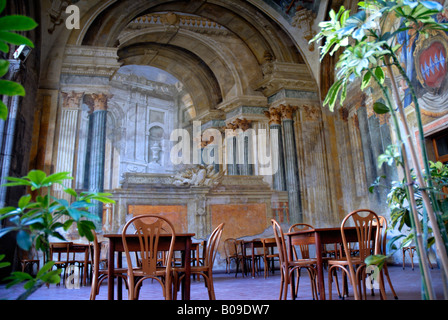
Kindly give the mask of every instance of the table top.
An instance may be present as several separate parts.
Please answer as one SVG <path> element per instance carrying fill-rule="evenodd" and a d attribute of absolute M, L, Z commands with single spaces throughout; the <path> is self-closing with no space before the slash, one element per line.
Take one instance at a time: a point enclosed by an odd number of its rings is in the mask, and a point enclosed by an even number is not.
<path fill-rule="evenodd" d="M 104 234 L 103 236 L 110 239 L 122 238 L 122 234 L 120 233 L 118 234 Z M 178 237 L 191 237 L 195 236 L 195 233 L 175 233 L 175 236 Z M 137 235 L 135 234 L 126 234 L 126 237 L 137 237 Z M 160 234 L 161 237 L 171 237 L 171 234 Z"/>
<path fill-rule="evenodd" d="M 302 234 L 318 232 L 333 232 L 335 231 L 340 232 L 342 228 L 338 227 L 327 227 L 325 228 L 316 228 L 304 230 L 301 230 L 283 233 L 286 235 Z M 345 227 L 344 230 L 354 230 L 357 228 L 355 227 Z"/>

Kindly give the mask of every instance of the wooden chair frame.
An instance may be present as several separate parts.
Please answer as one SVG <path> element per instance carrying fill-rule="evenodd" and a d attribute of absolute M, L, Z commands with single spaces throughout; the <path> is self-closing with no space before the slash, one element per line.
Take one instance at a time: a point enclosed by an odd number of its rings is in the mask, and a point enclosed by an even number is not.
<path fill-rule="evenodd" d="M 300 268 L 306 268 L 310 277 L 311 283 L 314 283 L 314 287 L 316 287 L 316 279 L 317 271 L 314 266 L 318 263 L 316 259 L 306 259 L 290 260 L 289 257 L 284 235 L 281 225 L 274 219 L 270 219 L 272 224 L 275 238 L 277 242 L 278 251 L 279 253 L 281 276 L 281 282 L 279 299 L 287 300 L 288 287 L 291 283 L 291 295 L 294 300 L 296 297 L 294 286 L 291 280 L 293 272 Z"/>
<path fill-rule="evenodd" d="M 329 269 L 328 271 L 329 293 L 329 300 L 332 296 L 332 279 L 335 268 L 342 270 L 344 277 L 348 276 L 354 292 L 354 296 L 356 300 L 360 300 L 362 296 L 361 293 L 361 282 L 363 285 L 364 297 L 365 295 L 365 284 L 364 280 L 366 276 L 366 265 L 364 262 L 365 258 L 373 253 L 379 255 L 380 243 L 380 228 L 376 228 L 376 223 L 379 219 L 376 213 L 368 209 L 360 209 L 351 212 L 344 218 L 341 224 L 341 233 L 345 257 L 335 260 L 328 260 Z M 350 254 L 350 250 L 344 230 L 349 219 L 353 220 L 356 230 L 359 248 L 359 256 L 354 257 Z M 385 298 L 384 289 L 382 285 L 382 275 L 380 272 L 380 288 L 383 299 Z M 362 216 L 361 213 L 367 213 L 367 216 Z M 348 291 L 344 288 L 344 294 Z"/>
<path fill-rule="evenodd" d="M 241 264 L 242 275 L 244 270 L 243 266 L 243 262 L 244 263 L 242 254 L 239 253 L 238 247 L 239 245 L 237 240 L 233 238 L 227 238 L 224 242 L 224 249 L 226 257 L 226 273 L 230 273 L 230 268 L 232 260 L 233 261 L 235 261 L 236 266 L 235 277 L 237 277 L 238 272 L 240 264 Z"/>
<path fill-rule="evenodd" d="M 101 284 L 105 279 L 109 279 L 109 275 L 107 267 L 107 259 L 101 259 L 102 248 L 107 249 L 108 245 L 106 241 L 99 242 L 97 234 L 94 230 L 93 253 L 93 265 L 92 267 L 93 271 L 90 296 L 90 300 L 95 300 L 97 295 L 99 294 Z M 127 268 L 115 268 L 114 273 L 114 277 L 120 277 L 124 279 L 124 282 L 127 289 Z M 106 263 L 106 268 L 100 268 L 101 261 Z M 107 280 L 112 282 L 113 280 Z"/>
<path fill-rule="evenodd" d="M 67 269 L 70 264 L 71 264 L 70 257 L 70 247 L 72 244 L 72 242 L 54 242 L 50 243 L 50 260 L 54 261 L 54 266 L 58 269 L 64 269 L 62 277 L 62 280 L 65 287 L 65 281 L 67 274 Z M 55 249 L 65 249 L 65 252 L 55 252 Z M 53 260 L 54 258 L 54 254 L 57 254 L 58 257 L 57 260 Z M 65 254 L 66 259 L 63 259 L 63 254 Z"/>
<path fill-rule="evenodd" d="M 263 238 L 261 239 L 260 239 L 263 245 L 263 250 L 264 272 L 264 278 L 267 278 L 269 274 L 269 270 L 271 270 L 274 275 L 274 265 L 276 260 L 279 261 L 279 254 L 273 252 L 274 248 L 275 247 L 269 247 L 268 244 L 277 242 L 275 238 Z"/>
<path fill-rule="evenodd" d="M 288 231 L 289 232 L 299 231 L 306 230 L 314 229 L 315 228 L 311 225 L 303 223 L 298 223 L 291 225 Z M 303 259 L 310 259 L 310 255 L 309 244 L 302 244 L 304 245 L 299 245 L 302 260 Z M 311 282 L 311 287 L 313 299 L 317 299 L 317 285 L 315 282 Z M 295 289 L 295 294 L 297 295 L 300 279 L 300 274 L 301 268 L 298 268 L 296 273 L 297 275 Z M 294 261 L 295 260 L 299 260 L 299 257 L 295 246 L 292 246 L 293 250 L 292 252 Z"/>
<path fill-rule="evenodd" d="M 129 300 L 134 300 L 138 299 L 139 291 L 143 281 L 147 279 L 154 279 L 158 281 L 162 287 L 164 296 L 166 300 L 170 300 L 172 296 L 172 268 L 171 263 L 168 263 L 163 267 L 158 266 L 158 244 L 161 233 L 167 233 L 171 235 L 171 239 L 169 249 L 166 256 L 166 262 L 172 262 L 175 239 L 175 230 L 170 221 L 158 215 L 145 214 L 143 215 L 138 215 L 129 220 L 124 227 L 122 233 L 122 238 L 128 269 L 127 275 L 128 281 Z M 141 263 L 141 266 L 134 268 L 126 236 L 126 232 L 131 225 L 134 225 L 139 240 L 140 246 L 138 251 Z M 137 276 L 139 280 L 135 281 Z"/>
<path fill-rule="evenodd" d="M 191 266 L 191 275 L 200 275 L 204 278 L 210 300 L 216 300 L 213 282 L 213 267 L 214 263 L 218 250 L 217 250 L 219 245 L 222 234 L 224 223 L 219 224 L 211 234 L 208 240 L 207 239 L 204 255 L 204 265 L 200 266 Z M 185 271 L 184 267 L 177 267 L 173 268 L 174 279 L 173 283 L 175 287 L 173 294 L 173 299 L 177 299 L 177 292 L 180 286 L 180 281 L 184 275 L 178 276 L 178 274 L 186 272 Z"/>

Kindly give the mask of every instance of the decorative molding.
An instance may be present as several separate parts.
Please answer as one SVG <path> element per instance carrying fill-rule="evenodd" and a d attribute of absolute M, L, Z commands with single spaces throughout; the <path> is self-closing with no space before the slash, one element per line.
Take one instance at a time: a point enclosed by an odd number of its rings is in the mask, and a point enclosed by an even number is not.
<path fill-rule="evenodd" d="M 238 108 L 243 106 L 266 107 L 267 105 L 267 99 L 266 97 L 258 96 L 239 96 L 232 99 L 223 102 L 216 107 L 216 109 L 220 110 L 226 113 L 232 112 L 234 110 Z"/>
<path fill-rule="evenodd" d="M 299 108 L 297 106 L 285 105 L 284 106 L 283 104 L 279 106 L 281 111 L 283 121 L 284 120 L 293 120 L 293 116 L 294 112 Z"/>
<path fill-rule="evenodd" d="M 62 73 L 78 75 L 84 75 L 110 77 L 122 66 L 118 63 L 117 48 L 101 47 L 83 46 L 67 45 L 64 55 L 62 69 Z"/>
<path fill-rule="evenodd" d="M 70 92 L 61 92 L 61 94 L 63 98 L 63 108 L 72 108 L 76 109 L 80 108 L 81 105 L 81 101 L 84 95 L 84 92 L 78 92 L 72 91 Z"/>
<path fill-rule="evenodd" d="M 283 89 L 289 89 L 296 90 L 299 88 L 304 91 L 317 91 L 317 86 L 306 65 L 302 64 L 297 64 L 277 62 L 267 58 L 262 66 L 263 75 L 263 79 L 253 85 L 254 89 L 261 92 L 268 97 Z"/>
<path fill-rule="evenodd" d="M 308 41 L 308 42 L 315 36 L 316 32 L 312 28 L 314 21 L 317 15 L 312 11 L 298 5 L 295 15 L 292 20 L 291 24 L 301 30 L 303 34 L 304 39 Z M 310 43 L 308 47 L 309 51 L 314 51 L 315 47 L 314 48 L 314 43 Z"/>
<path fill-rule="evenodd" d="M 269 125 L 275 125 L 273 124 L 281 125 L 281 110 L 280 108 L 276 108 L 271 106 L 269 109 L 269 111 L 265 111 L 264 113 L 269 119 Z"/>

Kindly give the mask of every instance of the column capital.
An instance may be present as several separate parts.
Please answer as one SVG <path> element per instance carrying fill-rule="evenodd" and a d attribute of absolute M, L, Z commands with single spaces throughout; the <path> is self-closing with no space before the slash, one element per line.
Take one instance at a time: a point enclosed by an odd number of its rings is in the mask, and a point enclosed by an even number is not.
<path fill-rule="evenodd" d="M 81 100 L 84 94 L 84 92 L 78 92 L 72 91 L 70 92 L 61 92 L 61 94 L 63 98 L 63 108 L 79 108 L 81 104 Z"/>
<path fill-rule="evenodd" d="M 245 131 L 250 128 L 252 124 L 252 120 L 248 120 L 245 118 L 241 119 L 236 119 L 234 122 L 237 127 L 238 128 L 243 130 L 244 131 Z"/>
<path fill-rule="evenodd" d="M 281 118 L 282 114 L 280 109 L 271 106 L 268 111 L 264 111 L 265 116 L 269 118 L 269 125 L 271 125 L 276 124 L 281 125 Z"/>
<path fill-rule="evenodd" d="M 112 97 L 114 95 L 103 93 L 94 93 L 87 95 L 86 104 L 90 107 L 91 111 L 92 112 L 99 111 L 103 111 L 107 110 L 107 103 L 108 99 Z"/>
<path fill-rule="evenodd" d="M 279 107 L 281 110 L 282 120 L 292 120 L 294 112 L 298 109 L 298 106 L 285 105 L 281 104 Z"/>

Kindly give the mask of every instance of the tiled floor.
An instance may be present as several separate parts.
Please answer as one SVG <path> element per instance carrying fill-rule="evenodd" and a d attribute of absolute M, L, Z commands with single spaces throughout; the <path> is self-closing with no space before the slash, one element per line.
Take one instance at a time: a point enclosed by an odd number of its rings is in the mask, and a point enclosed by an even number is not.
<path fill-rule="evenodd" d="M 275 275 L 270 275 L 266 280 L 263 276 L 262 272 L 255 278 L 247 277 L 243 277 L 239 273 L 237 278 L 232 274 L 217 273 L 214 277 L 215 291 L 217 300 L 277 300 L 279 295 L 280 281 L 279 271 L 276 271 Z M 409 267 L 403 270 L 401 266 L 389 266 L 389 270 L 393 285 L 400 300 L 421 300 L 420 288 L 421 286 L 420 277 L 420 273 L 418 267 L 413 270 Z M 44 287 L 40 289 L 29 298 L 29 300 L 89 300 L 90 287 L 82 287 L 79 289 L 68 289 L 61 286 L 52 285 L 50 288 Z M 140 300 L 157 300 L 162 298 L 160 286 L 154 281 L 147 280 L 144 285 L 141 292 Z M 192 280 L 191 291 L 191 300 L 208 300 L 207 290 L 204 285 L 204 281 L 196 281 Z M 310 281 L 305 270 L 302 273 L 298 300 L 308 300 L 312 299 L 310 287 Z M 438 299 L 443 299 L 443 290 L 441 277 L 441 273 L 439 269 L 432 269 L 431 274 L 436 294 Z M 0 299 L 15 299 L 21 291 L 21 285 L 6 290 L 2 284 L 0 287 Z M 105 300 L 107 293 L 107 286 L 106 284 L 101 287 L 100 293 L 97 297 L 98 300 Z M 375 296 L 368 295 L 368 300 L 380 300 L 378 292 Z M 393 299 L 390 289 L 386 283 L 386 291 L 388 295 L 388 299 Z M 127 299 L 126 289 L 123 288 L 124 299 Z M 335 289 L 333 299 L 338 299 Z M 328 293 L 328 287 L 326 282 L 326 289 Z M 327 282 L 327 276 L 325 273 L 325 279 Z"/>

